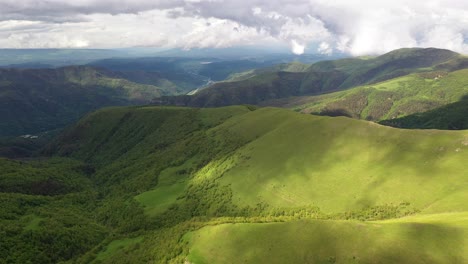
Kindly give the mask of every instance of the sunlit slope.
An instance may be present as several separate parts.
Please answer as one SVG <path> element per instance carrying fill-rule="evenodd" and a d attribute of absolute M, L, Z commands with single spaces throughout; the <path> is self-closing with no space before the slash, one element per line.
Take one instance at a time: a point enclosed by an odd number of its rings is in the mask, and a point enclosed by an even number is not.
<path fill-rule="evenodd" d="M 283 223 L 237 224 L 228 224 L 213 226 L 207 226 L 184 237 L 190 244 L 190 252 L 187 258 L 191 263 L 199 264 L 208 263 L 212 264 L 221 263 L 414 263 L 466 263 L 468 259 L 468 244 L 466 239 L 468 218 L 467 213 L 433 215 L 426 217 L 414 217 L 405 219 L 377 222 L 329 221 L 306 220 Z"/>
<path fill-rule="evenodd" d="M 423 131 L 419 130 L 410 131 L 400 130 L 346 118 L 336 118 L 309 116 L 277 109 L 262 109 L 234 118 L 223 124 L 232 132 L 254 140 L 239 150 L 238 154 L 242 157 L 238 164 L 223 175 L 220 182 L 230 185 L 234 194 L 233 201 L 240 204 L 255 204 L 261 202 L 277 206 L 293 206 L 313 204 L 328 212 L 336 212 L 355 209 L 373 205 L 409 203 L 417 209 L 425 211 L 430 205 L 431 211 L 436 211 L 438 201 L 461 192 L 466 199 L 468 169 L 466 165 L 468 158 L 468 132 Z M 466 210 L 468 206 L 451 201 L 454 205 L 444 209 L 459 210 Z"/>
<path fill-rule="evenodd" d="M 104 166 L 98 175 L 98 179 L 107 182 L 119 178 L 128 183 L 125 188 L 145 182 L 156 185 L 152 194 L 146 193 L 137 197 L 138 201 L 148 201 L 148 195 L 158 197 L 169 195 L 175 202 L 177 195 L 171 194 L 171 189 L 182 195 L 185 185 L 195 186 L 206 181 L 213 181 L 232 190 L 232 203 L 240 207 L 264 204 L 273 208 L 307 206 L 318 206 L 324 213 L 337 213 L 356 210 L 374 206 L 397 206 L 404 204 L 415 210 L 427 212 L 463 211 L 468 209 L 466 204 L 467 190 L 468 131 L 402 130 L 342 117 L 335 118 L 304 115 L 282 109 L 266 108 L 250 111 L 244 107 L 235 107 L 215 109 L 200 109 L 144 107 L 110 109 L 96 113 L 81 121 L 77 129 L 66 135 L 60 144 L 60 153 L 70 152 L 75 157 L 109 165 Z M 209 117 L 204 129 L 201 116 Z"/>
<path fill-rule="evenodd" d="M 286 109 L 234 106 L 223 108 L 138 107 L 108 108 L 89 115 L 67 131 L 50 146 L 47 152 L 85 161 L 95 171 L 90 177 L 103 198 L 100 218 L 103 224 L 123 233 L 80 259 L 83 264 L 96 258 L 106 263 L 148 262 L 152 258 L 158 263 L 179 263 L 185 261 L 196 263 L 261 263 L 270 262 L 287 263 L 321 262 L 400 263 L 463 263 L 468 190 L 466 161 L 468 157 L 468 131 L 403 130 L 343 117 L 329 117 L 300 114 Z M 125 250 L 115 250 L 116 245 L 122 245 Z M 389 222 L 368 222 L 383 219 Z M 187 243 L 181 243 L 184 233 Z M 238 223 L 233 225 L 217 225 L 225 223 Z"/>

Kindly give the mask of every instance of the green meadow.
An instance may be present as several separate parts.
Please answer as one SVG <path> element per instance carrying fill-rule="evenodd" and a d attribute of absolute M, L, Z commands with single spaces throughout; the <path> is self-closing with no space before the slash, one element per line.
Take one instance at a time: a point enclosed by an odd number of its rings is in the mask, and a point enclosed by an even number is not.
<path fill-rule="evenodd" d="M 464 162 L 467 158 L 466 131 L 457 132 L 416 130 L 412 131 L 396 129 L 346 118 L 328 118 L 296 114 L 291 112 L 275 109 L 260 109 L 246 115 L 234 118 L 223 124 L 230 131 L 255 140 L 242 147 L 236 154 L 242 157 L 236 166 L 227 171 L 219 181 L 232 187 L 234 203 L 252 205 L 262 202 L 278 207 L 292 207 L 312 204 L 329 213 L 335 213 L 378 205 L 397 205 L 404 203 L 424 212 L 428 207 L 435 213 L 437 206 L 444 206 L 444 210 L 449 210 L 450 206 L 441 202 L 442 198 L 448 203 L 447 196 L 457 195 L 466 197 L 468 169 Z M 265 131 L 245 129 L 255 119 L 255 125 Z M 452 210 L 467 210 L 466 206 L 461 207 L 455 200 Z"/>

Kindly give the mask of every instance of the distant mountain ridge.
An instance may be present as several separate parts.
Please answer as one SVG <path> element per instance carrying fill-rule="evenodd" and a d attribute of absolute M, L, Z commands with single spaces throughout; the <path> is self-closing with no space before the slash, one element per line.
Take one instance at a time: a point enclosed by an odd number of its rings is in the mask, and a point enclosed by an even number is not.
<path fill-rule="evenodd" d="M 375 121 L 389 120 L 432 110 L 458 101 L 468 93 L 468 58 L 452 51 L 432 48 L 423 49 L 417 48 L 407 48 L 393 51 L 378 57 L 364 58 L 352 58 L 330 61 L 321 61 L 309 66 L 288 64 L 238 74 L 226 81 L 216 83 L 190 96 L 174 96 L 158 98 L 153 102 L 157 105 L 170 105 L 204 107 L 215 107 L 240 104 L 251 104 L 265 106 L 276 106 L 292 108 L 298 111 L 322 115 L 344 116 Z M 466 129 L 464 122 L 458 121 L 457 116 L 467 113 L 454 113 L 455 110 L 462 111 L 462 107 L 451 107 L 451 112 L 454 120 L 446 122 L 455 125 L 443 125 L 440 121 L 438 126 L 424 126 L 420 128 L 453 128 Z M 388 121 L 381 124 L 406 127 L 406 123 Z M 464 100 L 458 104 L 464 105 Z"/>
<path fill-rule="evenodd" d="M 29 50 L 4 49 L 0 51 L 0 95 L 1 104 L 0 109 L 0 136 L 16 136 L 26 134 L 34 134 L 63 127 L 71 123 L 89 111 L 105 106 L 137 104 L 145 104 L 158 97 L 185 94 L 203 88 L 214 81 L 224 80 L 234 74 L 248 70 L 272 66 L 279 62 L 289 61 L 293 58 L 284 54 L 273 55 L 263 54 L 247 58 L 183 57 L 184 52 L 179 52 L 180 57 L 154 57 L 158 53 L 151 50 L 144 52 L 137 50 L 46 49 Z M 309 55 L 303 58 L 315 61 L 324 57 Z M 68 63 L 77 63 L 86 65 L 57 67 Z M 147 54 L 152 57 L 134 57 L 138 54 Z"/>
<path fill-rule="evenodd" d="M 284 72 L 280 70 L 260 71 L 256 74 L 250 74 L 250 77 L 239 81 L 217 83 L 190 97 L 173 97 L 157 99 L 156 104 L 181 105 L 204 107 L 209 107 L 240 104 L 257 104 L 263 101 L 291 96 L 312 95 L 332 92 L 347 89 L 359 85 L 376 83 L 416 72 L 424 72 L 433 70 L 433 67 L 438 67 L 438 70 L 449 69 L 450 61 L 461 58 L 460 54 L 447 50 L 430 48 L 424 49 L 412 48 L 396 50 L 378 57 L 366 59 L 354 58 L 318 62 L 297 73 Z"/>
<path fill-rule="evenodd" d="M 213 107 L 243 104 L 285 106 L 309 113 L 329 115 L 343 115 L 375 121 L 381 121 L 432 110 L 455 102 L 464 95 L 464 70 L 468 65 L 468 58 L 451 51 L 431 48 L 425 49 L 414 48 L 396 50 L 378 57 L 350 58 L 331 61 L 321 61 L 310 65 L 297 62 L 271 65 L 276 59 L 265 61 L 261 59 L 227 60 L 200 58 L 151 57 L 141 58 L 118 58 L 98 60 L 86 66 L 73 66 L 45 69 L 20 69 L 0 68 L 0 136 L 13 136 L 38 133 L 63 127 L 71 123 L 89 111 L 105 106 L 137 104 L 176 105 L 180 106 Z M 415 105 L 389 108 L 390 101 L 385 101 L 375 109 L 366 105 L 375 102 L 374 97 L 385 96 L 400 100 L 405 93 L 403 88 L 384 92 L 380 90 L 372 93 L 367 86 L 376 86 L 393 80 L 406 85 L 406 91 L 416 84 L 426 91 L 415 101 Z M 437 82 L 455 87 L 436 97 L 427 81 L 440 76 L 450 76 L 451 84 L 444 78 Z M 414 76 L 409 79 L 397 79 L 404 76 Z M 184 95 L 191 91 L 191 95 Z M 425 75 L 429 77 L 416 77 Z"/>
<path fill-rule="evenodd" d="M 159 87 L 154 85 L 142 84 L 126 80 L 124 75 L 104 69 L 98 69 L 86 66 L 69 66 L 55 69 L 0 69 L 0 135 L 4 136 L 28 134 L 33 134 L 66 126 L 88 112 L 105 106 L 137 104 L 146 103 L 154 97 L 176 93 L 176 89 L 169 87 Z"/>
<path fill-rule="evenodd" d="M 7 67 L 17 66 L 21 68 L 28 65 L 33 65 L 40 66 L 40 68 L 57 67 L 69 65 L 85 64 L 100 59 L 114 57 L 123 57 L 128 56 L 128 53 L 122 50 L 104 49 L 0 49 L 0 66 Z"/>

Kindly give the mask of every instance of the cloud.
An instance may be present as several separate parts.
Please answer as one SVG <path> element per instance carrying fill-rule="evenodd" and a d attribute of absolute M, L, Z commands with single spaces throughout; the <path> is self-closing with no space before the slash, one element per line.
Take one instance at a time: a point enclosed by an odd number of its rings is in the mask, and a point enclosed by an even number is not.
<path fill-rule="evenodd" d="M 331 46 L 326 42 L 321 42 L 317 50 L 319 53 L 329 55 L 333 53 L 333 50 Z"/>
<path fill-rule="evenodd" d="M 372 1 L 367 0 L 167 0 L 3 0 L 0 12 L 0 47 L 116 47 L 145 46 L 193 48 L 198 47 L 227 47 L 235 45 L 260 45 L 283 44 L 289 45 L 294 53 L 313 52 L 328 54 L 338 51 L 355 55 L 378 54 L 402 47 L 426 47 L 430 46 L 449 49 L 468 54 L 468 2 L 452 0 L 409 1 L 397 0 Z"/>
<path fill-rule="evenodd" d="M 303 54 L 305 50 L 305 45 L 303 45 L 299 44 L 296 40 L 292 40 L 291 43 L 291 49 L 294 54 L 299 55 Z"/>

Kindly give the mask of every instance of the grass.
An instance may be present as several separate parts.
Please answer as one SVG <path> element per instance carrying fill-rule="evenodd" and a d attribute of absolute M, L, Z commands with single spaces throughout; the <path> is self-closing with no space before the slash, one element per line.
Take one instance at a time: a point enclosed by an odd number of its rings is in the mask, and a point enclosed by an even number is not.
<path fill-rule="evenodd" d="M 40 217 L 36 215 L 30 215 L 25 217 L 25 220 L 27 220 L 27 224 L 26 225 L 24 228 L 25 231 L 35 231 L 39 230 L 39 225 L 43 219 L 43 218 Z"/>
<path fill-rule="evenodd" d="M 145 207 L 145 212 L 151 215 L 156 215 L 163 212 L 176 202 L 177 202 L 177 198 L 181 195 L 186 187 L 186 182 L 181 182 L 166 186 L 158 186 L 156 189 L 142 193 L 134 198 Z"/>
<path fill-rule="evenodd" d="M 101 261 L 111 256 L 117 251 L 124 249 L 141 242 L 144 239 L 141 237 L 136 237 L 134 238 L 130 238 L 118 240 L 115 240 L 111 242 L 107 245 L 103 251 L 99 252 L 96 258 L 96 260 Z"/>
<path fill-rule="evenodd" d="M 373 222 L 303 220 L 284 223 L 250 224 L 226 224 L 205 227 L 184 237 L 190 244 L 188 261 L 195 264 L 214 263 L 465 263 L 468 259 L 466 238 L 467 213 L 451 215 L 435 215 L 397 220 Z"/>
<path fill-rule="evenodd" d="M 245 158 L 234 167 L 224 173 L 220 183 L 231 186 L 233 193 L 233 201 L 241 205 L 254 205 L 262 201 L 276 207 L 287 207 L 311 204 L 318 206 L 325 212 L 338 212 L 362 208 L 373 205 L 392 204 L 396 205 L 406 202 L 421 210 L 448 195 L 466 190 L 467 184 L 465 176 L 468 172 L 463 160 L 467 159 L 467 149 L 464 143 L 468 132 L 422 131 L 412 131 L 400 130 L 344 118 L 329 118 L 298 115 L 294 113 L 277 109 L 260 109 L 249 114 L 234 118 L 223 124 L 231 130 L 233 134 L 238 134 L 255 140 L 238 150 L 237 154 Z M 457 203 L 452 209 L 461 209 Z"/>

